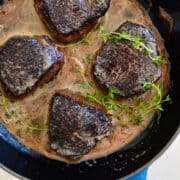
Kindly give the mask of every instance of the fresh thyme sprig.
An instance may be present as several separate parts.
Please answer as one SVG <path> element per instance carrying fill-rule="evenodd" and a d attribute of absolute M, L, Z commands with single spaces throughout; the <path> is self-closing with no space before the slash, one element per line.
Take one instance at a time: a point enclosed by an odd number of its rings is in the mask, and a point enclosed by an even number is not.
<path fill-rule="evenodd" d="M 83 37 L 78 41 L 74 43 L 72 43 L 65 45 L 58 45 L 59 47 L 64 48 L 74 47 L 78 47 L 82 45 L 90 45 L 91 44 L 91 40 L 86 36 Z"/>
<path fill-rule="evenodd" d="M 154 57 L 150 57 L 153 63 L 157 65 L 158 66 L 162 64 L 167 64 L 167 61 L 161 56 L 156 56 Z"/>
<path fill-rule="evenodd" d="M 122 105 L 118 103 L 117 99 L 114 97 L 120 92 L 116 89 L 111 87 L 110 86 L 108 94 L 106 95 L 102 93 L 97 92 L 93 93 L 95 94 L 87 93 L 87 98 L 89 101 L 98 103 L 101 106 L 105 108 L 112 113 L 114 118 L 119 119 L 123 127 L 126 123 L 122 121 L 124 116 L 127 116 L 130 122 L 134 124 L 138 124 L 144 120 L 144 116 L 152 111 L 163 111 L 162 104 L 162 103 L 171 101 L 171 99 L 169 95 L 167 95 L 163 100 L 163 86 L 162 84 L 158 85 L 155 84 L 150 82 L 143 82 L 142 85 L 145 89 L 150 89 L 152 88 L 155 94 L 152 101 L 148 102 L 141 98 L 138 98 L 137 103 L 135 105 L 131 103 L 123 104 Z"/>
<path fill-rule="evenodd" d="M 25 122 L 25 120 L 28 118 L 25 116 L 23 116 L 23 114 L 21 110 L 20 109 L 16 110 L 12 110 L 8 108 L 8 106 L 10 102 L 8 98 L 6 98 L 2 90 L 1 92 L 0 103 L 0 107 L 1 105 L 3 109 L 4 107 L 6 118 L 9 118 L 7 119 L 11 120 L 16 123 L 23 127 L 28 129 L 29 131 L 29 132 L 33 133 L 35 131 L 47 131 L 49 130 L 47 125 L 35 124 Z"/>
<path fill-rule="evenodd" d="M 147 46 L 144 39 L 135 35 L 131 35 L 126 32 L 107 32 L 104 26 L 101 25 L 100 28 L 101 36 L 103 39 L 104 43 L 105 43 L 109 40 L 113 40 L 114 42 L 118 42 L 122 40 L 126 40 L 131 41 L 134 48 L 140 51 L 145 51 L 145 54 L 151 59 L 154 64 L 158 66 L 162 63 L 166 63 L 165 59 L 161 56 L 152 56 L 153 52 L 153 50 L 147 47 Z"/>
<path fill-rule="evenodd" d="M 149 101 L 145 100 L 141 97 L 134 99 L 133 103 L 120 104 L 116 98 L 116 96 L 119 92 L 119 90 L 115 88 L 111 87 L 109 87 L 107 95 L 98 90 L 95 90 L 95 86 L 94 88 L 91 84 L 89 84 L 84 75 L 83 70 L 79 67 L 80 68 L 76 68 L 76 72 L 81 74 L 83 78 L 84 82 L 82 84 L 82 88 L 86 90 L 92 89 L 91 90 L 91 92 L 87 92 L 86 97 L 88 101 L 97 103 L 108 111 L 113 115 L 113 117 L 120 120 L 120 124 L 124 126 L 126 125 L 126 123 L 122 121 L 124 116 L 128 117 L 129 121 L 134 124 L 138 124 L 144 121 L 144 116 L 149 113 L 153 111 L 163 111 L 162 103 L 171 101 L 171 99 L 169 95 L 167 95 L 163 100 L 163 84 L 161 83 L 158 85 L 152 82 L 143 82 L 141 83 L 142 87 L 146 90 L 153 89 L 154 93 L 153 99 Z"/>
<path fill-rule="evenodd" d="M 164 99 L 163 96 L 163 85 L 162 83 L 158 85 L 155 84 L 151 82 L 143 82 L 142 85 L 146 90 L 151 89 L 153 90 L 155 95 L 154 96 L 152 100 L 148 101 L 148 102 L 143 99 L 140 97 L 138 98 L 138 102 L 136 106 L 130 106 L 127 112 L 126 110 L 125 113 L 127 113 L 130 121 L 134 124 L 137 124 L 143 121 L 144 119 L 143 117 L 147 114 L 153 111 L 163 111 L 163 109 L 162 104 L 165 102 L 170 102 L 171 100 L 170 96 L 168 94 Z"/>
<path fill-rule="evenodd" d="M 75 72 L 78 73 L 82 72 L 81 71 L 81 69 L 82 68 L 79 67 L 75 68 Z"/>
<path fill-rule="evenodd" d="M 84 82 L 83 85 L 83 89 L 89 89 L 90 86 L 88 82 Z"/>
<path fill-rule="evenodd" d="M 168 94 L 163 100 L 163 84 L 161 83 L 158 85 L 155 84 L 150 82 L 143 82 L 142 85 L 145 89 L 148 89 L 152 88 L 155 92 L 156 94 L 153 98 L 152 103 L 148 106 L 150 107 L 147 107 L 146 111 L 149 111 L 154 109 L 155 110 L 163 111 L 162 103 L 166 102 L 170 102 L 171 100 L 170 96 Z"/>
<path fill-rule="evenodd" d="M 83 62 L 87 65 L 88 65 L 92 62 L 92 58 L 91 54 L 86 54 L 83 58 Z"/>
<path fill-rule="evenodd" d="M 120 92 L 116 89 L 111 87 L 110 86 L 108 94 L 106 95 L 102 93 L 98 92 L 100 91 L 95 91 L 94 94 L 89 93 L 88 92 L 86 96 L 89 101 L 98 103 L 99 104 L 103 107 L 107 109 L 108 110 L 115 110 L 117 106 L 118 101 L 116 100 L 115 99 L 115 95 L 119 93 Z"/>

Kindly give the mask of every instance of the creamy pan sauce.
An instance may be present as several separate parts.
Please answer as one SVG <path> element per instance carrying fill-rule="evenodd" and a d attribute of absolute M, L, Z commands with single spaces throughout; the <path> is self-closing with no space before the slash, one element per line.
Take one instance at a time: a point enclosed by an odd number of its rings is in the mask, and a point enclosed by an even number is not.
<path fill-rule="evenodd" d="M 75 92 L 80 92 L 85 96 L 88 90 L 84 90 L 78 82 L 83 82 L 85 78 L 90 84 L 94 84 L 90 73 L 91 67 L 83 62 L 83 57 L 87 54 L 95 54 L 102 44 L 102 40 L 98 38 L 99 30 L 98 28 L 94 28 L 88 35 L 91 39 L 91 45 L 84 45 L 72 48 L 61 48 L 65 55 L 65 63 L 62 70 L 58 74 L 55 79 L 46 84 L 41 87 L 38 87 L 35 91 L 24 98 L 8 103 L 8 109 L 15 110 L 21 110 L 22 117 L 24 122 L 39 124 L 48 124 L 49 106 L 50 101 L 54 93 L 62 89 L 66 89 L 67 88 Z M 21 143 L 34 150 L 54 159 L 65 161 L 69 163 L 74 163 L 85 160 L 92 159 L 104 156 L 116 151 L 129 142 L 141 132 L 147 125 L 151 119 L 153 113 L 144 116 L 145 121 L 141 124 L 137 125 L 133 125 L 129 123 L 123 128 L 118 120 L 113 119 L 113 132 L 111 136 L 107 138 L 105 138 L 94 147 L 91 152 L 75 160 L 70 160 L 57 154 L 50 148 L 49 141 L 49 134 L 45 131 L 35 131 L 31 133 L 24 127 L 7 118 L 6 113 L 6 108 L 0 105 L 0 121 Z M 33 5 L 33 0 L 14 0 L 0 8 L 0 29 L 1 45 L 10 37 L 16 35 L 48 35 L 52 38 L 44 25 L 38 16 Z M 167 54 L 162 40 L 158 32 L 152 23 L 145 10 L 140 6 L 136 0 L 112 0 L 110 7 L 104 18 L 101 19 L 101 22 L 109 32 L 116 30 L 122 23 L 128 20 L 146 26 L 151 30 L 157 41 L 159 48 L 160 55 L 167 58 Z M 166 91 L 169 88 L 169 75 L 170 65 L 168 64 L 161 65 L 162 72 L 162 76 L 158 83 L 163 82 Z M 153 96 L 153 91 L 148 91 L 142 95 L 145 99 L 150 100 Z M 83 77 L 79 74 L 75 72 L 75 69 L 80 67 L 83 71 L 85 76 Z M 120 100 L 121 103 L 127 100 Z"/>

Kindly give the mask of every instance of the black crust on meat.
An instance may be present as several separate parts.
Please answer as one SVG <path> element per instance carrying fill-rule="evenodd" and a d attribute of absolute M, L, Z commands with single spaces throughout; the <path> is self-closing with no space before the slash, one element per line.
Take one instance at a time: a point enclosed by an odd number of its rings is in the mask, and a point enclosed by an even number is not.
<path fill-rule="evenodd" d="M 57 40 L 65 42 L 72 42 L 77 40 L 81 38 L 82 36 L 90 31 L 97 21 L 99 17 L 103 16 L 109 7 L 110 3 L 110 0 L 81 0 L 83 1 L 75 0 L 35 0 L 35 7 L 40 17 Z"/>
<path fill-rule="evenodd" d="M 66 94 L 62 93 L 57 93 L 53 96 L 52 101 L 50 108 L 50 118 L 49 122 L 50 132 L 50 138 L 51 148 L 55 150 L 58 153 L 64 156 L 73 157 L 73 158 L 88 153 L 96 144 L 100 140 L 104 137 L 108 136 L 111 131 L 111 117 L 105 114 L 103 110 L 102 110 L 96 106 L 88 105 L 82 101 L 76 98 L 74 98 L 72 94 Z"/>
<path fill-rule="evenodd" d="M 59 51 L 56 45 L 46 36 L 35 36 L 31 37 L 25 36 L 16 36 L 10 38 L 0 49 L 0 80 L 8 94 L 12 96 L 17 97 L 23 96 L 27 93 L 32 91 L 37 84 L 41 82 L 41 83 L 49 81 L 58 71 L 62 65 L 63 57 L 63 53 Z"/>
<path fill-rule="evenodd" d="M 119 96 L 128 97 L 133 95 L 137 95 L 142 93 L 146 90 L 141 86 L 141 82 L 148 81 L 146 82 L 152 81 L 156 81 L 160 78 L 161 74 L 160 66 L 158 68 L 146 54 L 145 56 L 145 52 L 141 51 L 135 49 L 130 41 L 122 40 L 116 43 L 112 40 L 109 40 L 106 44 L 102 46 L 102 47 L 98 53 L 94 64 L 93 65 L 93 75 L 97 83 L 103 88 L 108 89 L 109 87 L 113 87 L 119 90 Z M 129 22 L 125 22 L 125 23 L 121 25 L 116 32 L 127 32 L 132 35 L 136 35 L 144 39 L 147 47 L 153 50 L 152 57 L 153 57 L 158 55 L 157 42 L 152 34 L 147 28 L 140 25 Z"/>

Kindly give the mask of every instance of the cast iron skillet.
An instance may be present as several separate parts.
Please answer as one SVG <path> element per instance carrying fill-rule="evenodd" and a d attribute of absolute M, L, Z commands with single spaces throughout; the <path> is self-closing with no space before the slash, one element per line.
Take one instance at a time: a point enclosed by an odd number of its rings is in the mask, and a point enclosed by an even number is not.
<path fill-rule="evenodd" d="M 180 72 L 180 50 L 178 50 L 180 39 L 180 9 L 179 0 L 153 0 L 153 6 L 149 12 L 153 22 L 158 29 L 165 40 L 166 47 L 170 55 L 170 59 L 172 67 L 172 71 L 171 74 L 174 85 L 170 93 L 174 103 L 170 105 L 165 105 L 165 110 L 160 119 L 156 116 L 142 134 L 122 149 L 106 157 L 81 163 L 76 165 L 69 165 L 63 162 L 54 161 L 39 155 L 20 144 L 9 134 L 3 126 L 0 126 L 0 160 L 1 166 L 14 175 L 20 177 L 24 177 L 32 179 L 85 179 L 106 179 L 110 180 L 129 176 L 147 166 L 159 156 L 171 143 L 180 130 L 180 121 L 178 111 L 180 104 L 180 82 L 178 82 L 178 72 Z M 168 34 L 169 26 L 164 20 L 159 17 L 158 5 L 160 5 L 166 9 L 174 19 L 174 26 L 170 35 Z M 140 0 L 140 1 L 146 9 L 148 0 Z"/>

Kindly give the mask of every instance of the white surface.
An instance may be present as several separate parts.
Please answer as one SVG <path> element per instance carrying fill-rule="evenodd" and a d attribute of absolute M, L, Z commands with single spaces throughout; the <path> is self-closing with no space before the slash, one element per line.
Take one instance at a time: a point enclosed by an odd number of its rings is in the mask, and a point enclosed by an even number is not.
<path fill-rule="evenodd" d="M 173 143 L 164 154 L 151 165 L 148 171 L 148 175 L 147 180 L 180 180 L 180 134 Z"/>
<path fill-rule="evenodd" d="M 14 177 L 2 169 L 0 169 L 0 180 L 18 180 L 18 179 Z"/>
<path fill-rule="evenodd" d="M 152 164 L 148 171 L 148 175 L 147 180 L 180 180 L 180 134 L 173 143 L 163 155 Z M 16 178 L 4 171 L 5 170 L 0 169 L 0 180 L 17 180 L 17 178 Z"/>

